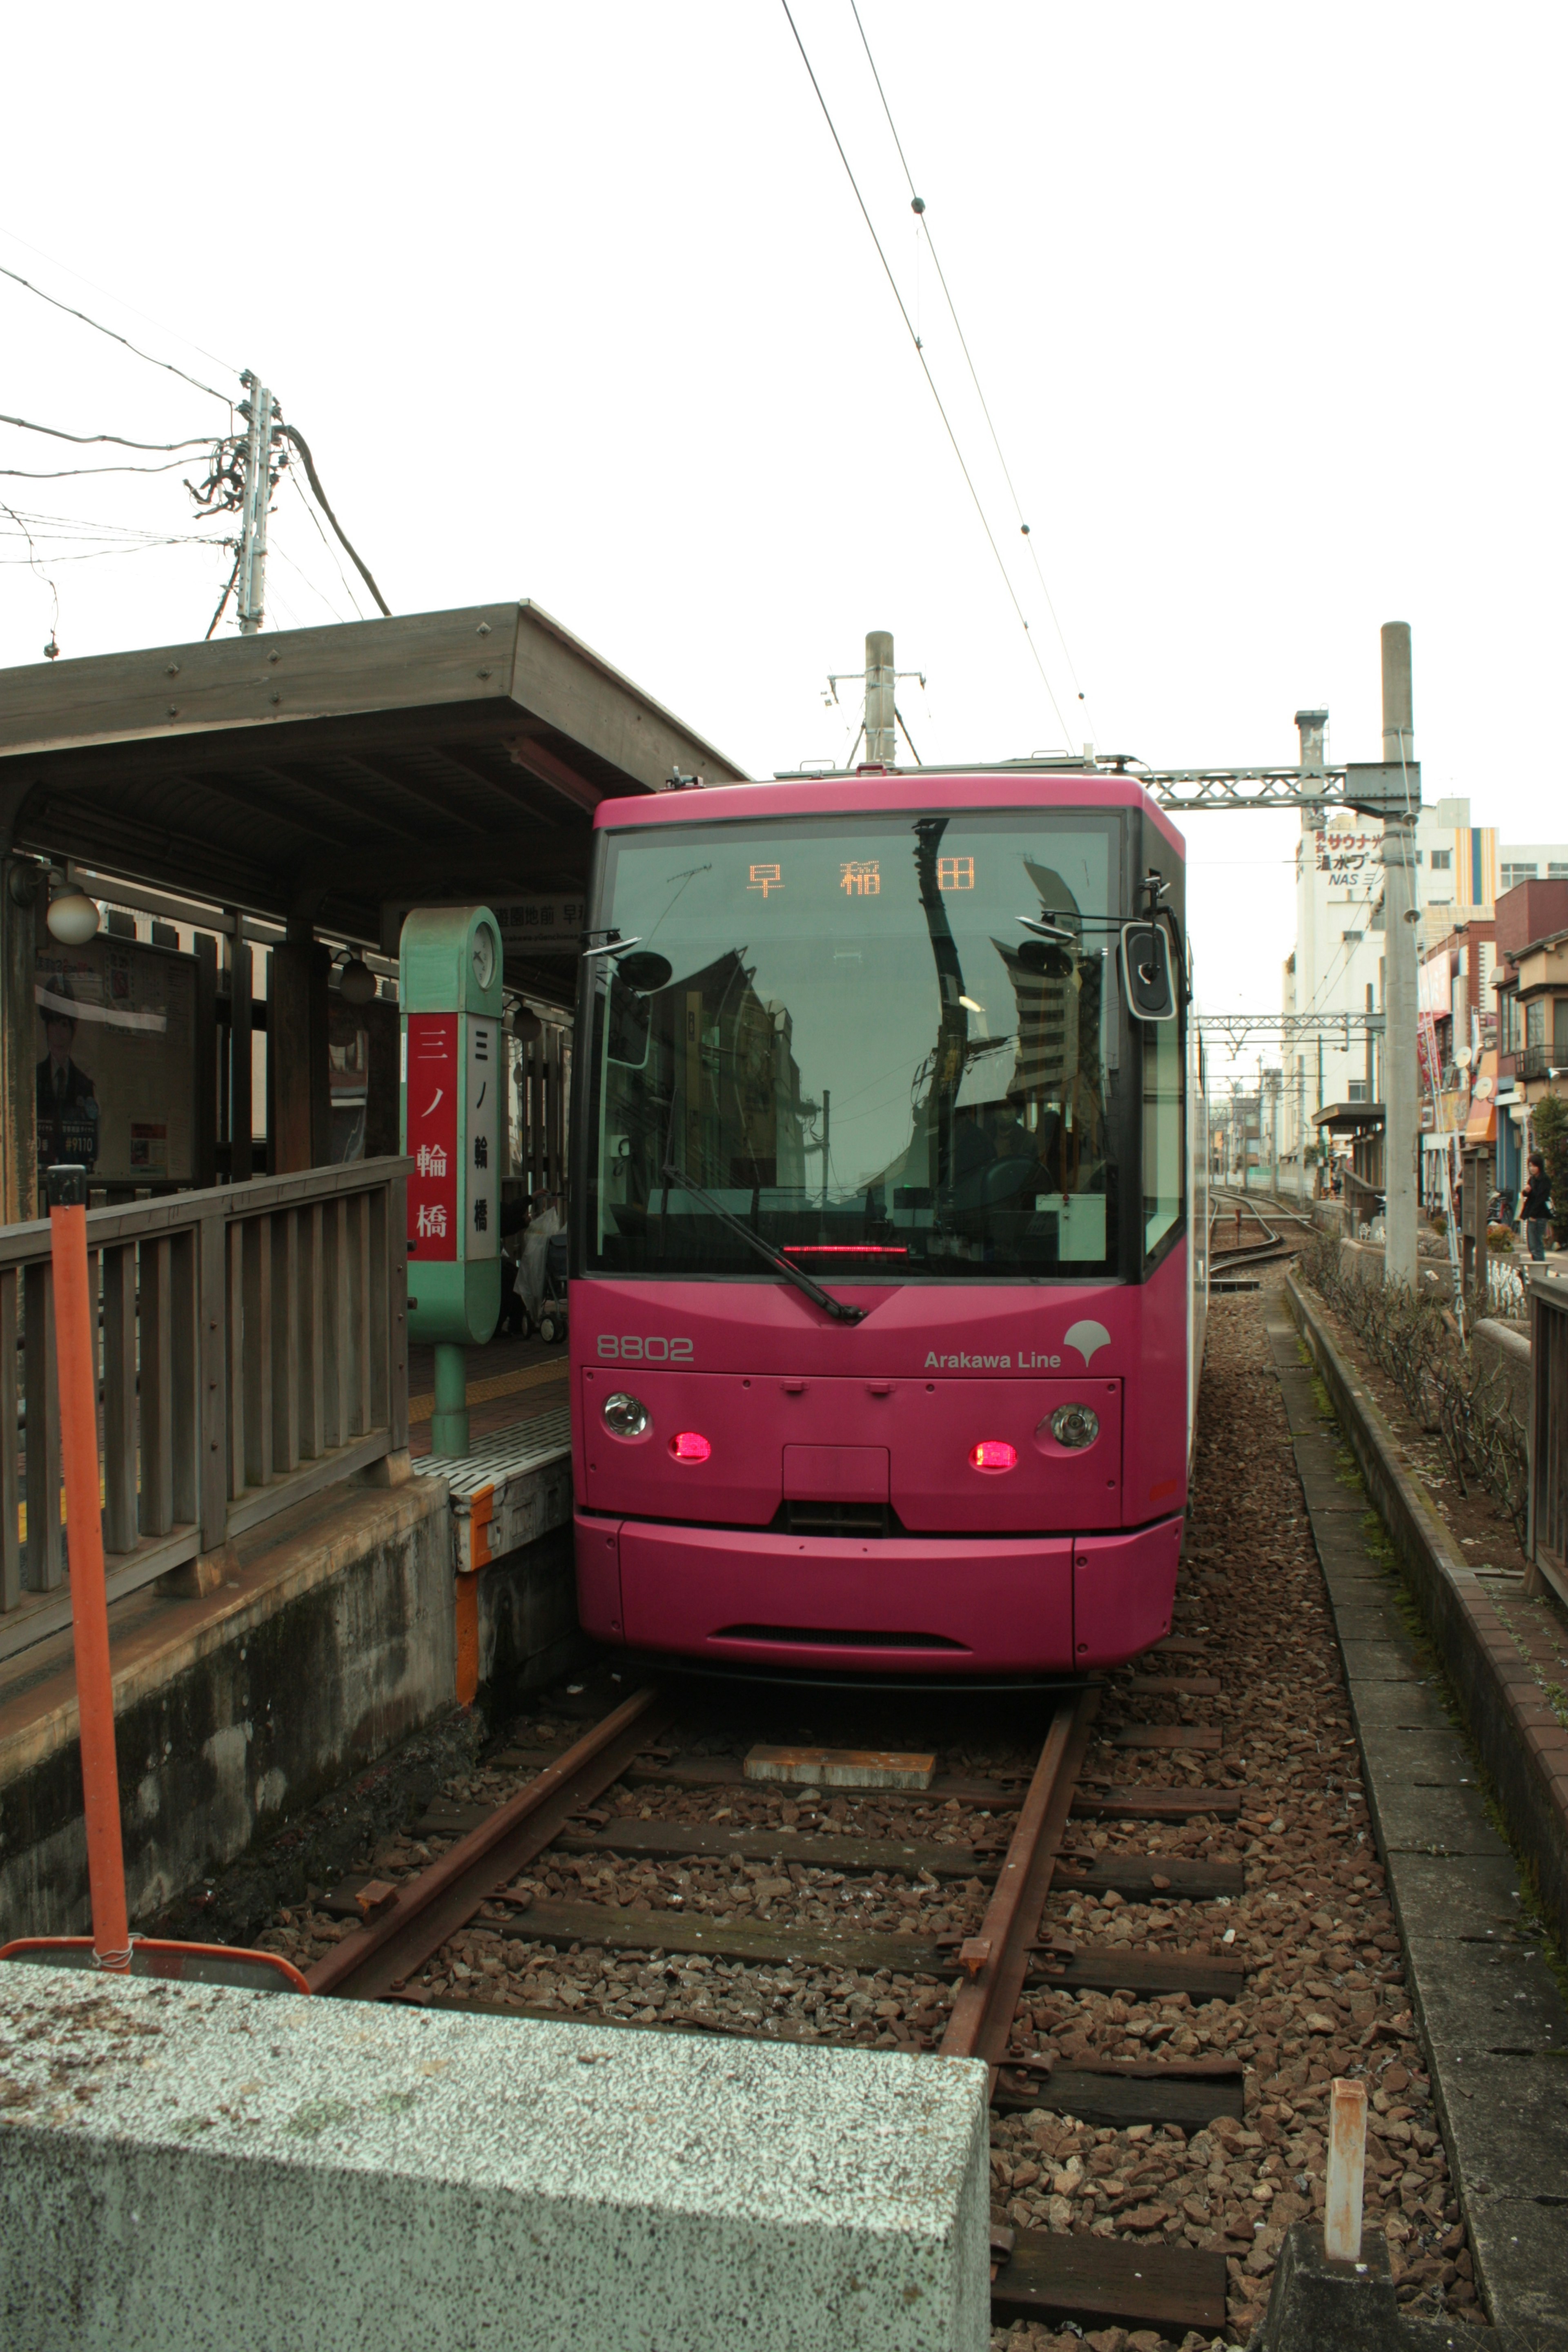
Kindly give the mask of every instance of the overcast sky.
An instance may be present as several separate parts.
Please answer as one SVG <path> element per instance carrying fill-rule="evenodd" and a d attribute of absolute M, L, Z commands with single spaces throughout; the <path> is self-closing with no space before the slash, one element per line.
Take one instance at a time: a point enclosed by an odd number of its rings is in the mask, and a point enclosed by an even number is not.
<path fill-rule="evenodd" d="M 155 4 L 8 20 L 0 260 L 231 398 L 237 367 L 257 368 L 311 443 L 331 499 L 397 613 L 528 595 L 754 772 L 847 752 L 858 709 L 824 703 L 827 672 L 858 668 L 868 627 L 895 631 L 903 716 L 924 760 L 994 759 L 1088 740 L 1162 764 L 1293 760 L 1297 707 L 1326 703 L 1335 756 L 1379 756 L 1378 625 L 1410 621 L 1426 798 L 1458 793 L 1515 841 L 1568 835 L 1556 702 L 1563 631 L 1561 102 L 1568 34 L 1560 8 L 1003 5 L 860 0 L 861 16 L 1066 641 L 1058 639 L 947 314 L 847 0 L 791 4 L 1049 677 L 1041 679 L 778 0 L 427 10 L 277 5 L 258 19 Z M 0 484 L 32 531 L 45 583 L 9 515 L 0 515 L 0 666 L 36 661 L 53 627 L 67 656 L 201 636 L 228 572 L 221 549 L 184 544 L 89 559 L 61 519 L 171 537 L 198 530 L 178 471 Z M 0 408 L 51 425 L 159 441 L 228 429 L 224 407 L 0 278 Z M 1273 1007 L 1293 929 L 1292 816 L 1230 816 L 1190 824 L 1200 998 L 1212 1005 Z M 344 574 L 290 485 L 274 515 L 268 626 L 353 617 Z M 158 463 L 0 428 L 0 465 Z"/>

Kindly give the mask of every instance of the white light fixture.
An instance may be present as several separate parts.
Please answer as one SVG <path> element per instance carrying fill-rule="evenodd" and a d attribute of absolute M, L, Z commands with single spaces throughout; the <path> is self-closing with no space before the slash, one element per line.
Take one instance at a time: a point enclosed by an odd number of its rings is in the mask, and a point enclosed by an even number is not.
<path fill-rule="evenodd" d="M 83 946 L 97 934 L 100 927 L 100 912 L 97 904 L 79 889 L 67 889 L 52 899 L 47 910 L 47 924 L 52 937 L 67 946 Z"/>
<path fill-rule="evenodd" d="M 352 1005 L 362 1006 L 372 1001 L 377 993 L 378 983 L 374 975 L 357 952 L 344 963 L 340 977 L 340 990 L 344 1000 Z"/>

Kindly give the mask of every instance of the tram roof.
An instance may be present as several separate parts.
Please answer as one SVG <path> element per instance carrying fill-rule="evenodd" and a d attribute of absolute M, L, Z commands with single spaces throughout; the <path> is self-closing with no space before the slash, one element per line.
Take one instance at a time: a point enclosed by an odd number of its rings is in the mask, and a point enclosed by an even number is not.
<path fill-rule="evenodd" d="M 37 664 L 0 671 L 0 848 L 72 859 L 100 874 L 268 917 L 301 917 L 342 936 L 375 941 L 389 904 L 582 890 L 586 882 L 594 815 L 601 800 L 656 793 L 674 771 L 740 783 L 744 772 L 531 601 L 523 601 Z"/>
<path fill-rule="evenodd" d="M 1119 768 L 1072 758 L 1048 757 L 1037 761 L 909 768 L 863 766 L 850 771 L 784 771 L 741 792 L 708 786 L 666 793 L 646 807 L 607 803 L 594 817 L 599 828 L 716 818 L 946 811 L 957 805 L 973 808 L 1142 809 L 1181 855 L 1186 855 L 1184 837 L 1136 774 Z"/>

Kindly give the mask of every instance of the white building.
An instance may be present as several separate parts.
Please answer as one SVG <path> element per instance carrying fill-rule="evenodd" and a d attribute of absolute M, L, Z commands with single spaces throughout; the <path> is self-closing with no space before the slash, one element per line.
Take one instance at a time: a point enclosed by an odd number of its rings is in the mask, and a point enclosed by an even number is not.
<path fill-rule="evenodd" d="M 1296 943 L 1283 968 L 1282 1005 L 1286 1013 L 1382 1013 L 1384 956 L 1382 823 L 1347 811 L 1303 810 L 1298 855 Z M 1468 798 L 1449 798 L 1420 809 L 1416 825 L 1415 898 L 1424 914 L 1422 943 L 1434 941 L 1470 917 L 1490 918 L 1499 891 L 1527 878 L 1568 876 L 1568 845 L 1500 845 L 1496 828 L 1471 826 Z M 1384 1099 L 1382 1039 L 1353 1032 L 1296 1039 L 1286 1044 L 1281 1155 L 1292 1158 L 1317 1139 L 1312 1114 L 1325 1105 Z M 1477 1012 L 1491 1012 L 1492 951 L 1489 941 L 1478 950 L 1470 1002 Z"/>

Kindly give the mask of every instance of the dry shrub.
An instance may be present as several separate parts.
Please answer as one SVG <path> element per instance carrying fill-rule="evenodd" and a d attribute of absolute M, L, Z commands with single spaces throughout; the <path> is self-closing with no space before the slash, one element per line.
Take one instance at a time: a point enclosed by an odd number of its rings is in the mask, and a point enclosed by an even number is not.
<path fill-rule="evenodd" d="M 1440 1436 L 1462 1495 L 1468 1496 L 1472 1483 L 1489 1494 L 1507 1514 L 1521 1549 L 1526 1542 L 1529 1486 L 1526 1431 L 1512 1407 L 1510 1388 L 1500 1365 L 1462 1349 L 1454 1322 L 1438 1299 L 1343 1266 L 1339 1239 L 1325 1234 L 1309 1243 L 1297 1263 L 1307 1281 L 1352 1330 L 1367 1352 L 1397 1386 L 1413 1420 L 1425 1433 Z"/>

